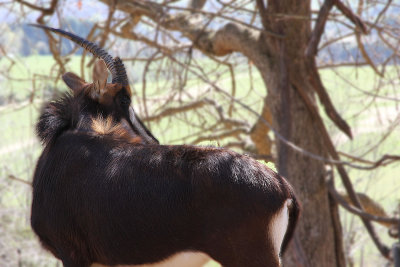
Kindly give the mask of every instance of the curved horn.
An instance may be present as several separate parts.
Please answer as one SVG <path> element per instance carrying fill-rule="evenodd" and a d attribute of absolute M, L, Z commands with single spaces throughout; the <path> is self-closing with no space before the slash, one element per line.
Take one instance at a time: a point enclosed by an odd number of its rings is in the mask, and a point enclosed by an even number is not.
<path fill-rule="evenodd" d="M 116 68 L 113 58 L 106 51 L 101 48 L 96 44 L 86 40 L 85 39 L 71 33 L 58 29 L 52 28 L 47 26 L 36 24 L 30 24 L 28 25 L 51 31 L 60 35 L 74 42 L 93 54 L 95 56 L 99 58 L 104 60 L 106 65 L 108 69 L 112 75 L 112 83 L 114 83 L 114 80 L 118 81 L 118 77 L 126 76 L 125 70 L 121 60 L 119 60 L 122 68 L 120 66 Z M 125 73 L 121 74 L 118 72 L 122 71 Z"/>
<path fill-rule="evenodd" d="M 129 84 L 128 79 L 123 62 L 122 61 L 119 57 L 116 57 L 114 60 L 114 65 L 117 74 L 115 78 L 113 76 L 112 83 L 119 83 L 125 86 L 128 86 Z"/>

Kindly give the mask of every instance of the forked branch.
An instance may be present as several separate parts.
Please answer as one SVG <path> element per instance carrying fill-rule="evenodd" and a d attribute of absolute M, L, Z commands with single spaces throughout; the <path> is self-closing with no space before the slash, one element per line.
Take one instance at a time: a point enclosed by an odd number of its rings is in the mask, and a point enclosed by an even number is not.
<path fill-rule="evenodd" d="M 392 218 L 379 216 L 372 214 L 366 212 L 362 210 L 347 202 L 335 188 L 332 177 L 332 174 L 330 174 L 327 179 L 326 182 L 327 187 L 332 197 L 344 208 L 348 211 L 363 218 L 367 220 L 383 223 L 387 224 L 398 225 L 400 222 L 399 218 Z"/>

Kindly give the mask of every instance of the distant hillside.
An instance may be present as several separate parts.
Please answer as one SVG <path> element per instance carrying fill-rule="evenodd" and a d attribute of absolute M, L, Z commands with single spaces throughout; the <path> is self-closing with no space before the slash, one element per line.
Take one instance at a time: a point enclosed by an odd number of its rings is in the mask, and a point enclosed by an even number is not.
<path fill-rule="evenodd" d="M 46 55 L 50 54 L 47 37 L 42 30 L 28 26 L 27 24 L 21 25 L 8 22 L 4 22 L 0 24 L 0 30 L 2 33 L 0 36 L 0 45 L 9 53 L 24 56 L 28 56 L 34 54 Z M 320 62 L 338 63 L 349 62 L 363 62 L 361 54 L 354 39 L 334 43 L 319 51 L 318 58 Z M 365 47 L 372 60 L 378 64 L 382 62 L 394 52 L 383 43 L 378 40 L 376 32 L 372 31 L 368 37 Z M 74 18 L 65 19 L 65 25 L 69 26 L 68 30 L 75 33 L 80 36 L 87 36 L 94 22 L 88 22 L 82 23 L 82 21 Z M 128 41 L 122 45 L 112 48 L 119 52 L 123 51 L 125 56 L 131 54 L 144 44 L 135 43 Z M 69 53 L 74 46 L 73 43 L 66 39 L 62 39 L 62 54 Z M 386 20 L 388 24 L 398 25 L 399 16 L 392 15 L 392 17 L 388 16 Z M 327 24 L 327 32 L 334 32 Z M 76 54 L 81 54 L 83 50 L 79 49 Z"/>
<path fill-rule="evenodd" d="M 11 26 L 11 30 L 18 31 L 18 27 L 21 28 L 22 36 L 21 40 L 22 44 L 19 51 L 20 55 L 27 56 L 33 54 L 38 54 L 45 55 L 50 53 L 47 41 L 47 37 L 43 31 L 43 30 L 35 28 L 25 24 L 21 26 Z M 87 36 L 94 23 L 87 23 L 83 24 L 77 20 L 69 19 L 66 24 L 70 26 L 69 30 L 75 33 L 80 36 Z M 74 47 L 73 43 L 66 39 L 62 39 L 62 53 L 66 53 Z M 76 53 L 81 54 L 83 50 L 80 50 Z"/>

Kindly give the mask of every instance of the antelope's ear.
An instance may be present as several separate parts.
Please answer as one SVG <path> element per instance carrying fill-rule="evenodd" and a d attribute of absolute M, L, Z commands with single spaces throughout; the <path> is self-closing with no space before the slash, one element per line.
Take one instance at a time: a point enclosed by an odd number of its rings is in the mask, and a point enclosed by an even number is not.
<path fill-rule="evenodd" d="M 86 85 L 85 81 L 75 74 L 70 72 L 66 72 L 62 77 L 67 86 L 75 92 L 83 88 L 84 85 Z"/>
<path fill-rule="evenodd" d="M 108 75 L 108 72 L 107 67 L 104 61 L 105 60 L 100 59 L 94 64 L 93 73 L 93 82 L 95 91 L 101 96 L 103 91 L 106 87 Z"/>

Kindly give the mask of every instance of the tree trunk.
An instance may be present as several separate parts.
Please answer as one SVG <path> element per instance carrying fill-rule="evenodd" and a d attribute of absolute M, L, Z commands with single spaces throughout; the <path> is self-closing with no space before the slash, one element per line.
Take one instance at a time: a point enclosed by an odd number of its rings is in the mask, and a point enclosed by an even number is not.
<path fill-rule="evenodd" d="M 303 209 L 293 242 L 284 260 L 285 266 L 316 266 L 333 267 L 344 266 L 343 251 L 336 249 L 341 247 L 341 231 L 338 217 L 337 207 L 330 204 L 324 178 L 326 173 L 324 163 L 314 160 L 291 149 L 277 139 L 278 167 L 279 172 L 286 177 L 294 187 L 301 202 Z M 271 94 L 272 89 L 268 91 L 267 102 L 273 113 L 275 128 L 288 140 L 310 152 L 320 155 L 324 153 L 325 149 L 319 134 L 303 101 L 297 92 L 295 87 L 289 78 L 288 92 L 282 92 L 278 95 Z M 268 75 L 276 77 L 281 75 L 278 68 Z M 310 93 L 312 88 L 301 88 Z M 272 85 L 267 85 L 269 89 Z"/>
<path fill-rule="evenodd" d="M 260 70 L 268 91 L 266 102 L 273 116 L 273 125 L 287 140 L 308 151 L 319 155 L 326 156 L 325 147 L 315 124 L 308 109 L 299 93 L 299 88 L 315 101 L 313 88 L 306 81 L 299 82 L 299 77 L 303 80 L 307 80 L 306 62 L 305 53 L 310 35 L 311 27 L 311 20 L 298 18 L 310 18 L 310 1 L 282 0 L 268 1 L 268 6 L 262 15 L 264 27 L 268 30 L 281 34 L 283 39 L 266 33 L 260 38 L 262 50 L 266 57 L 261 57 L 255 64 Z M 291 149 L 278 138 L 276 138 L 278 157 L 277 163 L 279 172 L 287 178 L 294 187 L 301 202 L 303 209 L 294 239 L 284 258 L 284 266 L 313 266 L 336 267 L 345 265 L 337 206 L 330 201 L 325 183 L 326 170 L 323 162 L 317 161 Z M 263 12 L 262 7 L 259 2 L 260 12 Z M 285 16 L 283 20 L 278 17 Z M 267 58 L 267 62 L 261 62 Z"/>

